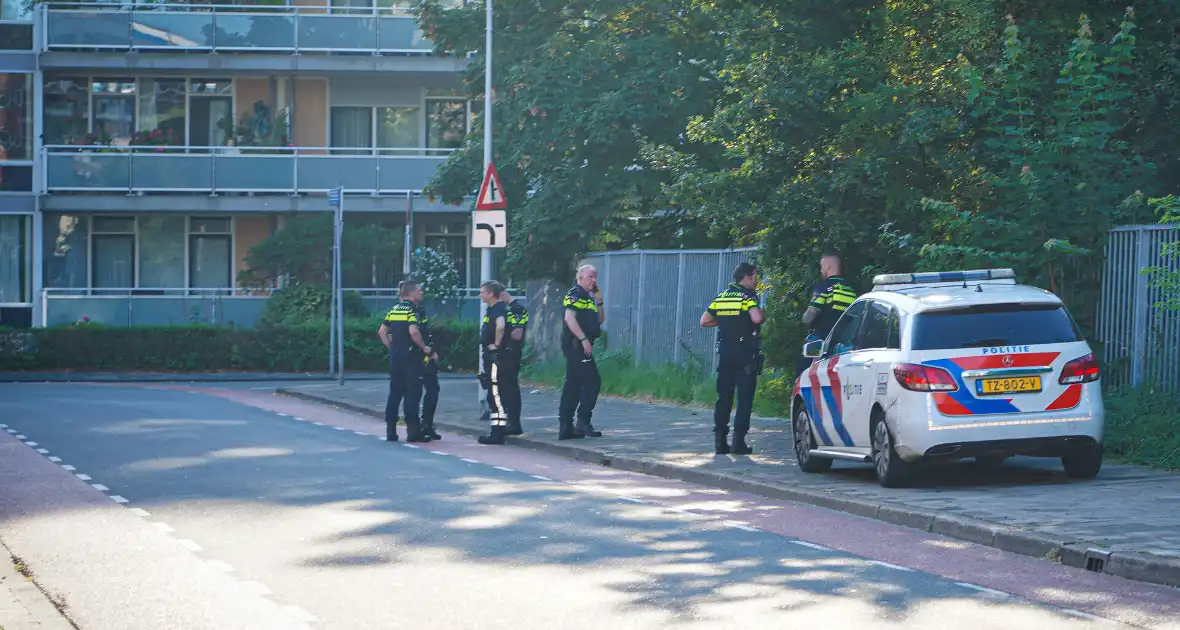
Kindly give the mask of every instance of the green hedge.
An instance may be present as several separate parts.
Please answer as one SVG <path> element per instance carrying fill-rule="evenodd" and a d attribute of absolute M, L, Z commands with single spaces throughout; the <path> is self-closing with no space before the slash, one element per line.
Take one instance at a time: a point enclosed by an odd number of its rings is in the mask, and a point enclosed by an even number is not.
<path fill-rule="evenodd" d="M 156 327 L 109 327 L 93 324 L 25 330 L 0 330 L 0 371 L 142 371 L 165 372 L 257 371 L 280 372 L 321 372 L 327 370 L 330 332 L 328 323 L 310 323 L 305 325 L 237 330 L 231 328 L 202 325 Z M 378 320 L 348 320 L 345 327 L 345 366 L 347 371 L 388 371 L 386 352 L 377 335 Z M 476 367 L 478 330 L 474 324 L 440 323 L 434 326 L 436 345 L 441 351 L 440 366 L 443 371 L 470 372 Z"/>

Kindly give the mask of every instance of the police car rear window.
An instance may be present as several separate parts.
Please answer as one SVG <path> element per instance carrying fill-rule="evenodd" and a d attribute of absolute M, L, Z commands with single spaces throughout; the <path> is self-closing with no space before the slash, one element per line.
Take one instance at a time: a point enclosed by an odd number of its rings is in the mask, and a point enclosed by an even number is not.
<path fill-rule="evenodd" d="M 950 310 L 918 313 L 914 319 L 911 348 L 917 350 L 952 349 L 1017 345 L 1029 345 L 1076 342 L 1083 339 L 1079 328 L 1064 307 L 1053 305 L 990 304 Z"/>

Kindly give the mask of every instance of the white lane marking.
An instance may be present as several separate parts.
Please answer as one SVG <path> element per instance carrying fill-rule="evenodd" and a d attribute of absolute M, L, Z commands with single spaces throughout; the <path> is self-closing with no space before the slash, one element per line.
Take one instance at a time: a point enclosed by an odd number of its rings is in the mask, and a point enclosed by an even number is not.
<path fill-rule="evenodd" d="M 73 465 L 62 464 L 62 468 L 67 471 L 75 471 L 76 469 Z"/>
<path fill-rule="evenodd" d="M 253 387 L 249 388 L 251 391 L 272 390 L 273 392 L 273 387 Z"/>
<path fill-rule="evenodd" d="M 13 434 L 19 433 L 16 430 L 12 429 L 6 429 L 6 432 Z"/>
<path fill-rule="evenodd" d="M 79 473 L 76 473 L 75 476 L 79 479 L 85 481 L 89 481 L 92 479 L 90 476 L 83 474 Z"/>
<path fill-rule="evenodd" d="M 440 451 L 429 451 L 432 453 L 436 455 L 445 456 L 449 456 L 450 454 L 446 452 Z"/>
<path fill-rule="evenodd" d="M 19 440 L 23 440 L 27 439 L 27 436 L 18 434 L 14 436 Z"/>
<path fill-rule="evenodd" d="M 40 454 L 46 455 L 50 452 L 47 449 L 39 448 L 35 450 L 37 451 L 36 452 Z"/>
<path fill-rule="evenodd" d="M 499 466 L 494 466 L 495 469 L 507 472 L 518 472 L 513 469 L 505 467 Z"/>
<path fill-rule="evenodd" d="M 1095 621 L 1103 621 L 1106 619 L 1095 615 L 1072 609 L 1060 609 L 1060 612 L 1065 615 Z"/>
<path fill-rule="evenodd" d="M 553 479 L 545 476 L 539 475 L 530 475 L 532 478 L 543 481 L 553 481 Z M 469 460 L 465 460 L 463 461 L 467 461 Z"/>
<path fill-rule="evenodd" d="M 227 563 L 220 560 L 212 559 L 207 561 L 207 565 L 208 564 L 217 570 L 223 572 L 229 573 L 234 571 L 233 567 Z"/>
<path fill-rule="evenodd" d="M 648 501 L 631 497 L 621 496 L 620 499 L 633 503 L 644 504 L 648 503 Z"/>
<path fill-rule="evenodd" d="M 129 502 L 127 499 L 119 495 L 112 495 L 110 498 L 115 502 L 121 504 L 125 504 Z"/>
<path fill-rule="evenodd" d="M 476 464 L 481 463 L 479 462 L 471 459 L 461 458 L 461 461 L 469 463 Z"/>
<path fill-rule="evenodd" d="M 156 522 L 151 524 L 160 531 L 164 533 L 169 533 L 174 531 L 174 529 L 164 523 Z"/>
<path fill-rule="evenodd" d="M 421 448 L 419 446 L 411 444 L 401 444 L 405 447 L 415 449 Z"/>
<path fill-rule="evenodd" d="M 130 512 L 138 516 L 146 518 L 150 517 L 150 513 L 145 510 L 141 508 L 129 508 Z"/>
<path fill-rule="evenodd" d="M 745 531 L 753 532 L 757 532 L 762 531 L 759 529 L 740 522 L 732 521 L 727 521 L 726 524 L 729 527 L 734 528 Z"/>
<path fill-rule="evenodd" d="M 313 425 L 318 426 L 326 426 L 322 423 L 318 422 L 313 422 Z"/>
<path fill-rule="evenodd" d="M 354 434 L 361 436 L 366 436 L 370 434 L 368 434 L 364 432 L 358 431 L 354 431 Z"/>
<path fill-rule="evenodd" d="M 6 429 L 9 428 L 9 425 L 5 424 L 0 424 L 0 428 Z"/>
<path fill-rule="evenodd" d="M 800 540 L 792 540 L 788 542 L 790 542 L 797 545 L 817 550 L 826 551 L 831 551 L 831 549 L 827 547 Z"/>
<path fill-rule="evenodd" d="M 296 619 L 303 622 L 314 623 L 319 619 L 307 611 L 297 606 L 286 606 L 282 609 Z"/>
<path fill-rule="evenodd" d="M 261 583 L 256 581 L 243 581 L 239 583 L 247 589 L 257 595 L 265 596 L 274 594 L 268 587 Z"/>
<path fill-rule="evenodd" d="M 110 490 L 109 489 L 108 487 L 102 484 L 94 483 L 96 484 L 91 484 L 92 487 L 102 492 L 106 492 Z"/>
<path fill-rule="evenodd" d="M 283 417 L 290 417 L 290 415 L 285 413 L 280 412 L 276 412 L 276 415 Z"/>
<path fill-rule="evenodd" d="M 997 596 L 1005 597 L 1009 597 L 1010 594 L 1000 591 L 964 582 L 956 582 L 955 584 L 962 587 Z"/>
<path fill-rule="evenodd" d="M 31 447 L 35 447 L 40 445 L 36 442 L 32 441 L 27 441 L 26 444 Z"/>
<path fill-rule="evenodd" d="M 199 552 L 203 550 L 200 545 L 193 541 L 188 539 L 179 539 L 178 541 L 181 546 L 190 551 L 195 552 Z"/>
<path fill-rule="evenodd" d="M 47 458 L 49 459 L 48 460 L 55 463 L 59 463 L 62 461 L 60 457 L 52 456 L 51 456 Z"/>
<path fill-rule="evenodd" d="M 292 417 L 292 419 L 298 421 L 305 422 L 307 421 L 305 418 L 299 417 Z"/>
<path fill-rule="evenodd" d="M 915 570 L 910 568 L 892 564 L 881 561 L 873 560 L 869 560 L 868 563 L 885 568 L 907 572 L 915 572 Z"/>
<path fill-rule="evenodd" d="M 348 429 L 345 429 L 347 428 L 335 426 L 337 427 L 333 427 L 334 429 L 340 431 L 344 431 Z"/>

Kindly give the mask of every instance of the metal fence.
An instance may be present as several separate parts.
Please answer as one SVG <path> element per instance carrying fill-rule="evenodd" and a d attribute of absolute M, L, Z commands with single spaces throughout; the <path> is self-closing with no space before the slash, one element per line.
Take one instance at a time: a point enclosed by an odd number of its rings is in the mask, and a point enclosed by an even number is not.
<path fill-rule="evenodd" d="M 1164 256 L 1162 250 L 1165 245 L 1180 242 L 1180 229 L 1170 225 L 1136 225 L 1117 227 L 1110 232 L 1106 249 L 1106 260 L 1095 336 L 1103 345 L 1107 371 L 1104 380 L 1115 385 L 1140 385 L 1149 383 L 1166 390 L 1176 390 L 1180 385 L 1180 313 L 1163 307 L 1161 303 L 1165 298 L 1160 288 L 1152 286 L 1151 278 L 1144 270 L 1157 267 L 1175 272 L 1180 270 L 1180 260 Z"/>
<path fill-rule="evenodd" d="M 585 260 L 597 268 L 606 310 L 606 329 L 611 348 L 633 348 L 637 363 L 695 365 L 701 368 L 715 369 L 715 329 L 699 328 L 700 315 L 712 300 L 732 279 L 732 271 L 738 263 L 749 260 L 754 247 L 731 250 L 633 250 L 593 254 Z"/>

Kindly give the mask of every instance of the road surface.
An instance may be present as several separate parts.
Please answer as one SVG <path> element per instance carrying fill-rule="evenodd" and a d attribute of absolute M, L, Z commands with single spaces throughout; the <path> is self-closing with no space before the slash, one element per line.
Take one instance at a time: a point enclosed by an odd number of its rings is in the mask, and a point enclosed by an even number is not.
<path fill-rule="evenodd" d="M 1180 591 L 1079 570 L 835 512 L 598 467 L 511 447 L 485 447 L 453 434 L 427 446 L 384 443 L 382 426 L 369 418 L 276 396 L 247 386 L 0 384 L 0 522 L 0 540 L 33 571 L 40 586 L 64 604 L 81 629 L 322 628 L 373 629 L 741 628 L 824 627 L 851 628 L 1034 628 L 1038 630 L 1141 627 L 1180 629 Z"/>

